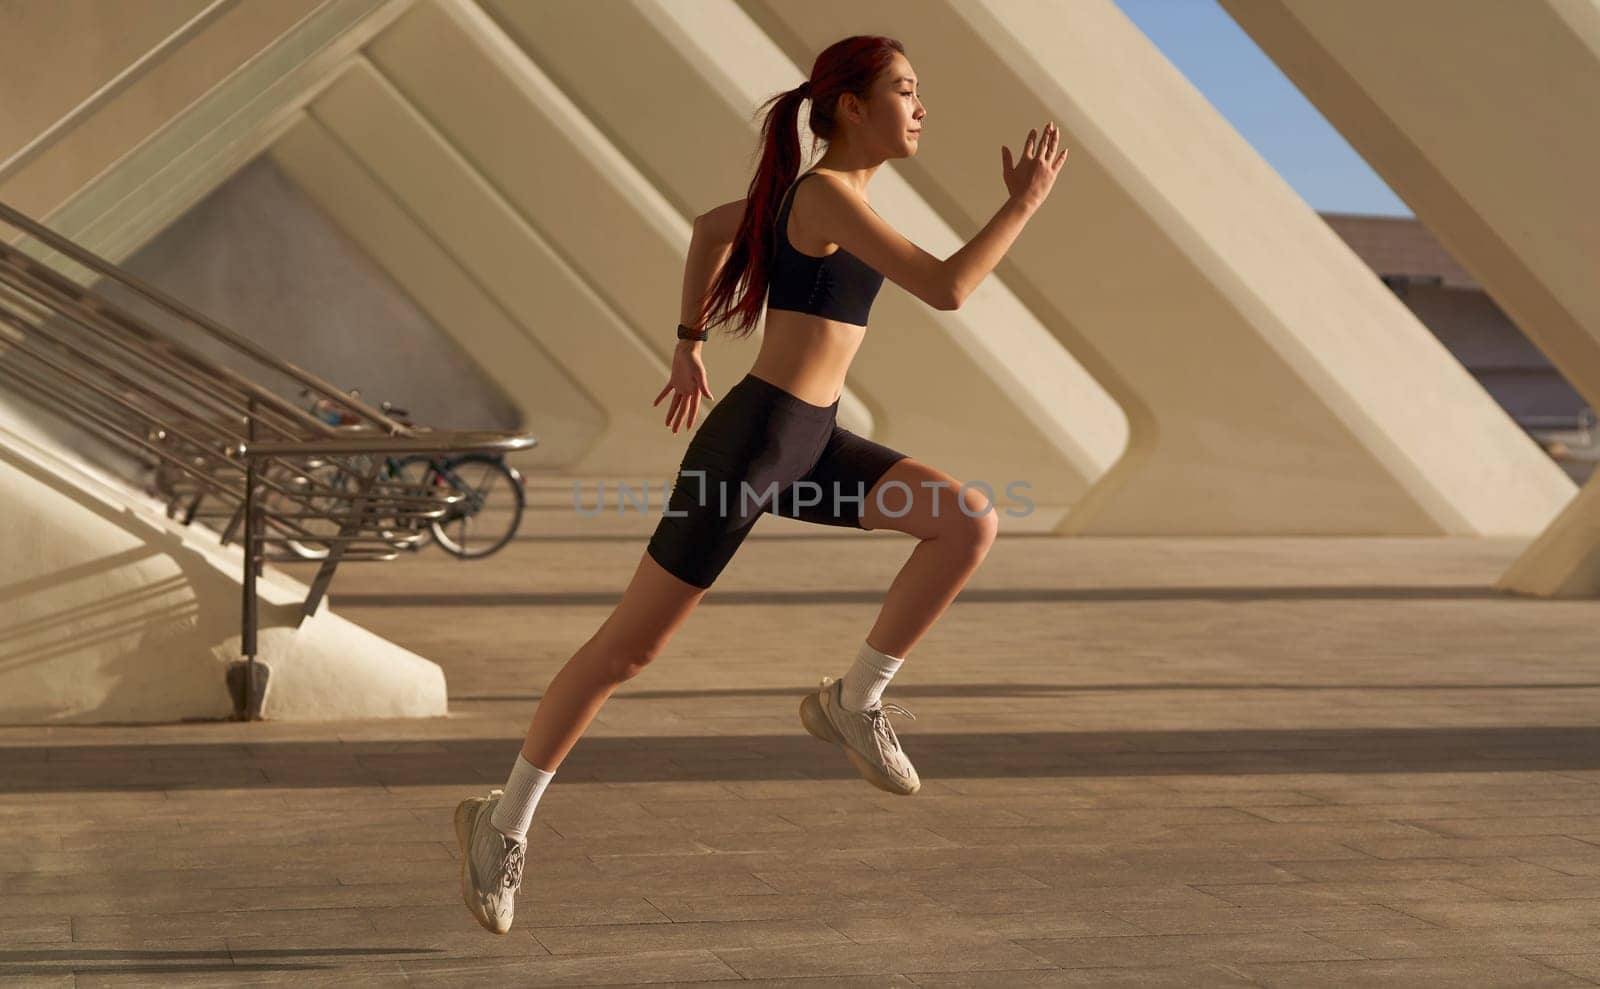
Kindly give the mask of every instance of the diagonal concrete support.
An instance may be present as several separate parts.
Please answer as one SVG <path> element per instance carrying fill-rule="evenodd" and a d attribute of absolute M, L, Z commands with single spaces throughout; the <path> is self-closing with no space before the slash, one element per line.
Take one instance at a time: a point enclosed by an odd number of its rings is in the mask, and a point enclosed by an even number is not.
<path fill-rule="evenodd" d="M 1593 274 L 1600 251 L 1600 208 L 1595 186 L 1600 170 L 1600 133 L 1594 108 L 1600 97 L 1600 5 L 1592 0 L 1523 0 L 1513 3 L 1412 0 L 1404 4 L 1354 0 L 1333 4 L 1307 0 L 1220 0 L 1226 9 L 1358 150 L 1593 407 L 1600 408 L 1600 283 Z M 1597 474 L 1500 579 L 1500 588 L 1551 597 L 1600 595 L 1600 478 Z"/>
<path fill-rule="evenodd" d="M 523 327 L 544 329 L 537 339 L 563 372 L 606 417 L 579 461 L 566 465 L 576 472 L 623 475 L 654 483 L 671 474 L 681 458 L 685 436 L 675 437 L 661 424 L 665 414 L 649 404 L 665 382 L 666 367 L 563 256 L 562 246 L 526 220 L 370 63 L 360 59 L 308 108 L 310 113 L 392 196 L 405 203 L 416 219 L 503 310 Z M 549 430 L 535 417 L 526 424 L 536 435 Z M 468 349 L 483 356 L 481 346 Z"/>
<path fill-rule="evenodd" d="M 283 0 L 271 3 L 228 4 L 182 44 L 146 67 L 139 76 L 70 127 L 55 131 L 46 146 L 34 146 L 0 175 L 0 198 L 33 216 L 46 217 L 205 95 L 314 13 L 326 0 Z M 5 33 L 19 42 L 22 50 L 1 55 L 6 58 L 21 57 L 27 63 L 49 55 L 49 49 L 36 45 L 37 38 L 25 32 Z"/>
<path fill-rule="evenodd" d="M 172 58 L 185 68 L 182 46 L 219 44 L 205 33 L 234 5 L 234 0 L 217 0 L 198 13 L 153 49 L 0 164 L 0 184 L 26 164 L 74 152 L 77 129 L 94 129 L 98 114 L 127 112 L 126 102 L 173 108 L 140 90 L 153 85 L 190 93 L 194 99 L 85 184 L 47 208 L 51 227 L 114 262 L 132 253 L 267 147 L 291 124 L 299 111 L 356 51 L 409 6 L 412 0 L 329 0 L 281 35 L 258 38 L 265 46 L 209 89 L 209 75 L 168 77 L 159 69 Z M 114 47 L 115 20 L 106 25 L 92 18 L 77 42 L 84 48 Z M 73 4 L 50 8 L 65 17 Z M 104 65 L 95 80 L 111 69 Z"/>
<path fill-rule="evenodd" d="M 8 4 L 3 14 L 5 31 L 0 36 L 0 92 L 22 96 L 0 102 L 0 177 L 12 172 L 24 161 L 52 144 L 55 137 L 131 86 L 177 47 L 186 43 L 215 18 L 238 0 L 173 0 L 160 4 L 106 4 L 85 0 L 58 0 L 48 4 Z"/>
<path fill-rule="evenodd" d="M 418 222 L 412 209 L 383 185 L 317 121 L 304 116 L 271 148 L 271 158 L 444 331 L 451 334 L 465 351 L 478 353 L 480 368 L 521 412 L 525 424 L 541 441 L 525 462 L 549 466 L 577 461 L 595 440 L 605 416 L 564 373 L 523 324 L 499 306 L 456 258 Z"/>
<path fill-rule="evenodd" d="M 1372 274 L 1108 0 L 1076 0 L 1069 4 L 947 0 L 919 4 L 912 19 L 899 4 L 817 0 L 803 5 L 745 0 L 741 4 L 797 63 L 846 34 L 876 32 L 900 38 L 930 91 L 922 152 L 901 167 L 911 185 L 966 237 L 981 227 L 1000 181 L 999 145 L 1018 146 L 1029 128 L 1058 121 L 1074 154 L 1056 191 L 997 272 L 1123 407 L 1133 429 L 1129 451 L 1074 510 L 1061 531 L 1078 534 L 1342 534 L 1533 533 L 1544 526 L 1571 494 L 1571 483 Z"/>

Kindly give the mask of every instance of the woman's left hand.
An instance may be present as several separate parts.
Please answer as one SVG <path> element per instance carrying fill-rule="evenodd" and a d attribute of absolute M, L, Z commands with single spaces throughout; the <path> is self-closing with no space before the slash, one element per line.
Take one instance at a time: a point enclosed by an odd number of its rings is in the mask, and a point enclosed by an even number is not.
<path fill-rule="evenodd" d="M 700 357 L 698 346 L 693 346 L 691 342 L 681 342 L 674 350 L 668 383 L 652 404 L 657 406 L 668 393 L 674 394 L 665 422 L 675 434 L 687 415 L 689 428 L 693 427 L 701 396 L 710 399 L 714 398 L 708 389 L 706 372 Z"/>

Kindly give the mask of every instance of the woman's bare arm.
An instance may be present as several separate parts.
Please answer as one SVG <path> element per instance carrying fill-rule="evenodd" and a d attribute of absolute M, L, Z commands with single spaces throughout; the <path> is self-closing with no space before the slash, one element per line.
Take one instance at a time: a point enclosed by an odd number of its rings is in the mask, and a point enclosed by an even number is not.
<path fill-rule="evenodd" d="M 743 219 L 747 204 L 747 199 L 739 199 L 714 208 L 696 218 L 695 225 L 703 229 L 711 239 L 729 244 L 735 239 L 739 225 Z"/>
<path fill-rule="evenodd" d="M 1007 200 L 982 230 L 951 257 L 942 261 L 905 238 L 839 180 L 825 173 L 817 173 L 821 178 L 796 188 L 795 197 L 810 194 L 803 211 L 821 228 L 829 230 L 835 243 L 937 310 L 957 310 L 1006 253 L 1038 206 L 1016 195 Z"/>
<path fill-rule="evenodd" d="M 709 290 L 717 274 L 731 252 L 732 239 L 723 240 L 709 224 L 701 223 L 701 219 L 696 219 L 685 262 L 680 309 L 680 322 L 693 329 L 700 330 L 699 311 L 700 300 Z M 678 340 L 677 347 L 698 353 L 701 346 L 700 341 Z"/>
<path fill-rule="evenodd" d="M 953 281 L 955 302 L 954 308 L 959 308 L 984 279 L 991 273 L 1008 251 L 1038 206 L 1015 196 L 1008 198 L 982 230 L 944 262 L 948 276 Z"/>

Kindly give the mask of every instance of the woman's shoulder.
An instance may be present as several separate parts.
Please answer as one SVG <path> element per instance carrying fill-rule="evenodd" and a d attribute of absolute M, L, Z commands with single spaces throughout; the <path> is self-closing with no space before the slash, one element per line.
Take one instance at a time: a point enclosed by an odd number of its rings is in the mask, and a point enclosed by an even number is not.
<path fill-rule="evenodd" d="M 863 197 L 852 190 L 843 176 L 837 172 L 825 169 L 812 169 L 801 174 L 796 181 L 797 184 L 812 175 L 824 176 L 829 180 L 826 184 L 839 194 L 844 195 L 870 206 Z M 814 191 L 807 198 L 813 198 L 818 194 Z M 795 196 L 799 195 L 797 190 Z"/>

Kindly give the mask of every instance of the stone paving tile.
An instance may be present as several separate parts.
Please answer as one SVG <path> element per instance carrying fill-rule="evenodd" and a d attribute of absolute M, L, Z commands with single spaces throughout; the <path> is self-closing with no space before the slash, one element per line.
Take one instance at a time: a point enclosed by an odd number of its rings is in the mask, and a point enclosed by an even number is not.
<path fill-rule="evenodd" d="M 1014 889 L 948 888 L 925 890 L 930 898 L 965 916 L 976 915 L 1027 913 L 1082 909 L 1105 910 L 1121 907 L 1154 908 L 1158 907 L 1215 910 L 1230 907 L 1226 902 L 1183 883 L 1173 882 L 1120 885 L 1063 885 L 1043 890 Z"/>
<path fill-rule="evenodd" d="M 1586 799 L 1535 801 L 1409 801 L 1392 803 L 1279 805 L 1250 807 L 1247 812 L 1259 818 L 1283 823 L 1382 820 L 1457 824 L 1479 819 L 1537 818 L 1568 815 L 1600 814 L 1600 798 Z"/>
<path fill-rule="evenodd" d="M 794 868 L 799 861 L 818 867 L 861 868 L 864 863 L 860 853 L 853 849 L 819 849 L 810 851 L 802 861 L 786 851 L 725 851 L 675 855 L 616 855 L 594 856 L 589 859 L 599 877 L 610 881 L 627 880 L 633 882 L 654 877 L 687 877 L 705 878 L 750 876 L 761 871 L 781 871 Z"/>
<path fill-rule="evenodd" d="M 525 902 L 519 895 L 517 913 L 522 923 L 543 926 L 572 926 L 666 923 L 667 918 L 645 897 L 637 896 L 630 898 L 610 896 L 590 901 L 563 897 L 548 899 L 532 896 Z M 385 906 L 357 908 L 360 915 L 369 922 L 371 929 L 380 931 L 413 930 L 472 932 L 481 928 L 458 900 L 450 903 L 418 904 L 393 904 Z"/>
<path fill-rule="evenodd" d="M 1283 874 L 1298 880 L 1342 882 L 1454 879 L 1473 886 L 1479 878 L 1501 879 L 1526 878 L 1533 881 L 1563 879 L 1563 871 L 1527 859 L 1503 857 L 1476 858 L 1404 858 L 1377 860 L 1280 860 L 1272 863 Z M 1600 874 L 1600 856 L 1596 856 L 1597 874 Z"/>
<path fill-rule="evenodd" d="M 1335 789 L 1300 787 L 1299 791 L 1312 798 L 1330 804 L 1358 805 L 1367 804 L 1397 804 L 1422 802 L 1457 802 L 1470 805 L 1487 802 L 1527 801 L 1539 803 L 1554 801 L 1585 800 L 1594 799 L 1597 794 L 1595 784 L 1576 782 L 1556 782 L 1547 784 L 1507 785 L 1482 784 L 1463 787 L 1433 786 L 1373 785 Z"/>
<path fill-rule="evenodd" d="M 1423 958 L 1427 957 L 1525 955 L 1545 958 L 1550 954 L 1600 949 L 1600 927 L 1588 925 L 1556 926 L 1508 926 L 1464 929 L 1422 928 L 1403 930 L 1319 931 L 1316 936 L 1368 958 Z"/>
<path fill-rule="evenodd" d="M 1250 841 L 1256 839 L 1320 839 L 1345 842 L 1361 839 L 1422 838 L 1437 836 L 1414 821 L 1402 822 L 1383 820 L 1378 821 L 1322 822 L 1306 822 L 1290 824 L 1256 822 L 1243 824 L 1187 824 L 1171 827 L 1170 834 L 1192 840 L 1222 840 L 1232 842 Z"/>
<path fill-rule="evenodd" d="M 396 902 L 456 902 L 461 894 L 455 882 L 426 884 L 381 884 L 350 886 L 333 883 L 316 886 L 203 889 L 177 886 L 157 887 L 142 892 L 83 892 L 68 894 L 36 894 L 0 898 L 0 923 L 8 928 L 13 919 L 51 910 L 67 911 L 76 916 L 126 913 L 155 914 L 262 910 L 348 908 Z"/>
<path fill-rule="evenodd" d="M 298 888 L 308 886 L 337 885 L 338 879 L 325 868 L 288 865 L 254 867 L 248 870 L 218 869 L 107 869 L 96 871 L 14 873 L 0 876 L 0 917 L 11 913 L 7 905 L 11 898 L 24 898 L 31 895 L 123 894 L 144 892 L 165 887 L 188 889 Z"/>
<path fill-rule="evenodd" d="M 941 868 L 896 871 L 894 880 L 897 886 L 925 891 L 948 889 L 971 889 L 1006 890 L 1047 888 L 1046 884 L 1015 869 L 999 868 L 939 867 Z M 756 872 L 754 877 L 780 893 L 850 892 L 882 878 L 882 873 L 865 866 L 853 868 L 812 868 L 797 870 Z"/>
<path fill-rule="evenodd" d="M 1010 989 L 1071 989 L 1075 987 L 1097 987 L 1101 989 L 1236 989 L 1259 986 L 1257 982 L 1244 978 L 1223 965 L 1197 964 L 1192 965 L 1029 971 L 1011 971 L 1003 973 L 1003 984 Z M 990 989 L 997 984 L 997 973 L 960 974 L 928 973 L 910 973 L 917 986 L 927 989 Z"/>
<path fill-rule="evenodd" d="M 1352 849 L 1377 858 L 1418 858 L 1433 857 L 1466 858 L 1498 856 L 1518 857 L 1536 855 L 1583 854 L 1586 848 L 1595 848 L 1576 838 L 1560 835 L 1529 835 L 1523 836 L 1468 838 L 1359 838 L 1346 842 Z"/>
<path fill-rule="evenodd" d="M 909 936 L 891 941 L 876 941 L 865 944 L 832 944 L 795 950 L 774 947 L 718 949 L 715 955 L 745 978 L 804 977 L 881 973 L 886 975 L 917 971 L 972 971 L 1001 972 L 1021 969 L 1054 967 L 1051 962 L 1011 941 L 995 937 L 937 937 Z"/>
<path fill-rule="evenodd" d="M 1503 925 L 1539 924 L 1563 926 L 1600 922 L 1600 899 L 1573 899 L 1531 901 L 1410 901 L 1396 905 L 1392 908 L 1438 926 L 1460 928 L 1472 928 Z"/>
<path fill-rule="evenodd" d="M 210 972 L 143 970 L 118 973 L 100 972 L 79 972 L 75 986 L 116 988 L 147 987 L 154 989 L 169 986 L 184 987 L 259 985 L 267 986 L 288 984 L 331 989 L 352 985 L 361 989 L 401 989 L 411 984 L 406 974 L 397 963 L 377 963 L 356 968 L 331 965 L 311 965 L 291 963 L 268 963 L 252 966 L 239 965 Z"/>
<path fill-rule="evenodd" d="M 1250 962 L 1358 959 L 1357 955 L 1308 933 L 1290 930 L 1278 932 L 1190 934 L 1044 939 L 1017 939 L 1015 943 L 1063 968 L 1096 968 L 1108 966 L 1129 968 L 1213 962 L 1236 967 Z"/>
<path fill-rule="evenodd" d="M 1600 899 L 1600 877 L 1582 876 L 1541 877 L 1534 879 L 1523 878 L 1519 879 L 1470 878 L 1463 881 L 1463 885 L 1486 892 L 1486 897 L 1513 900 Z"/>
<path fill-rule="evenodd" d="M 73 989 L 77 985 L 76 977 L 71 969 L 64 969 L 60 971 L 40 971 L 36 974 L 27 974 L 27 969 L 20 969 L 10 975 L 4 966 L 0 966 L 0 986 L 19 986 L 31 989 Z"/>
<path fill-rule="evenodd" d="M 265 964 L 278 960 L 352 965 L 455 958 L 543 958 L 551 953 L 527 932 L 515 927 L 505 936 L 496 936 L 482 929 L 463 909 L 454 922 L 394 930 L 378 930 L 355 938 L 336 932 L 249 935 L 226 938 L 226 946 L 240 964 Z"/>
<path fill-rule="evenodd" d="M 1140 935 L 1146 933 L 1136 926 L 1102 911 L 1081 908 L 1076 910 L 1039 910 L 1022 913 L 1005 913 L 920 916 L 914 924 L 918 937 L 988 937 L 1009 939 L 1106 935 Z M 900 940 L 906 936 L 907 923 L 904 917 L 886 912 L 876 916 L 865 913 L 828 919 L 828 925 L 857 943 Z"/>
<path fill-rule="evenodd" d="M 851 939 L 819 920 L 767 920 L 756 921 L 607 925 L 591 925 L 579 927 L 529 927 L 528 932 L 553 954 L 618 954 L 635 952 L 756 947 L 801 947 L 811 945 L 848 944 Z"/>
<path fill-rule="evenodd" d="M 138 856 L 139 863 L 147 869 L 218 869 L 231 867 L 243 870 L 280 865 L 289 860 L 297 865 L 318 864 L 332 868 L 342 863 L 366 861 L 384 863 L 442 861 L 452 859 L 451 850 L 439 841 L 386 844 L 341 843 L 293 847 L 257 846 L 246 843 L 200 846 L 153 845 Z M 103 855 L 98 849 L 43 854 L 34 857 L 33 870 L 50 872 L 96 872 L 103 868 L 125 865 L 130 856 L 120 853 Z"/>
<path fill-rule="evenodd" d="M 957 843 L 924 828 L 908 827 L 880 830 L 852 825 L 824 825 L 791 832 L 774 832 L 745 834 L 734 832 L 700 835 L 697 840 L 706 847 L 717 852 L 758 851 L 783 851 L 796 854 L 805 854 L 815 851 L 852 851 L 883 846 L 925 848 L 955 847 Z"/>
<path fill-rule="evenodd" d="M 1409 824 L 1446 837 L 1464 837 L 1565 834 L 1590 843 L 1600 843 L 1600 815 L 1554 816 L 1466 819 L 1462 820 L 1430 818 L 1412 820 Z"/>
<path fill-rule="evenodd" d="M 1263 986 L 1284 989 L 1342 989 L 1354 985 L 1414 985 L 1426 982 L 1441 982 L 1445 984 L 1505 987 L 1509 989 L 1582 986 L 1592 986 L 1593 982 L 1543 964 L 1539 960 L 1517 957 L 1469 957 L 1446 959 L 1397 959 L 1266 964 L 1238 964 L 1237 971 Z"/>
<path fill-rule="evenodd" d="M 859 976 L 841 975 L 807 979 L 738 979 L 738 989 L 844 989 L 915 989 L 916 983 L 903 975 L 863 975 Z M 630 983 L 613 989 L 674 989 L 687 989 L 691 986 L 703 986 L 707 983 Z"/>
<path fill-rule="evenodd" d="M 1591 984 L 1600 984 L 1600 951 L 1580 954 L 1539 955 L 1537 959 L 1541 964 L 1572 974 L 1587 980 Z"/>
<path fill-rule="evenodd" d="M 1370 860 L 1368 854 L 1354 847 L 1358 842 L 1345 843 L 1289 836 L 1243 841 L 1219 838 L 1208 841 L 1194 841 L 1178 833 L 1124 842 L 1109 847 L 1116 857 L 1133 865 L 1172 866 L 1189 863 L 1247 860 L 1270 860 L 1312 858 L 1346 858 L 1358 861 Z M 1378 841 L 1409 841 L 1413 839 L 1374 839 Z"/>
<path fill-rule="evenodd" d="M 1548 855 L 1528 855 L 1518 856 L 1519 860 L 1533 867 L 1550 870 L 1560 874 L 1572 876 L 1591 876 L 1600 875 L 1600 846 L 1593 853 L 1579 852 L 1572 854 Z"/>
<path fill-rule="evenodd" d="M 1240 906 L 1270 906 L 1293 907 L 1335 903 L 1390 903 L 1411 900 L 1503 900 L 1501 896 L 1467 884 L 1445 880 L 1413 880 L 1380 882 L 1320 882 L 1253 884 L 1196 884 L 1195 889 L 1228 903 Z"/>
<path fill-rule="evenodd" d="M 929 915 L 949 915 L 952 910 L 926 894 L 911 890 L 884 889 L 881 884 L 867 884 L 859 891 L 847 894 L 835 892 L 816 894 L 781 894 L 733 897 L 690 895 L 653 895 L 647 898 L 650 904 L 673 922 L 730 921 L 827 918 L 871 911 L 876 912 L 891 909 L 908 918 Z"/>
<path fill-rule="evenodd" d="M 413 986 L 455 989 L 465 984 L 480 985 L 576 986 L 625 984 L 642 980 L 651 982 L 674 980 L 696 982 L 737 980 L 740 976 L 714 952 L 703 950 L 640 952 L 617 955 L 546 956 L 538 959 L 494 960 L 471 959 L 403 961 L 399 964 Z"/>
<path fill-rule="evenodd" d="M 1 946 L 59 942 L 68 942 L 72 940 L 72 918 L 67 914 L 38 913 L 7 916 L 0 928 Z"/>
<path fill-rule="evenodd" d="M 805 833 L 805 826 L 776 815 L 763 813 L 719 818 L 712 816 L 690 818 L 652 819 L 645 817 L 623 821 L 610 819 L 600 824 L 585 820 L 573 820 L 561 822 L 545 822 L 560 838 L 572 840 L 599 840 L 623 837 L 646 837 L 666 834 L 694 839 L 700 835 L 710 840 L 731 833 L 767 834 L 778 833 Z"/>
<path fill-rule="evenodd" d="M 1154 864 L 1128 861 L 1127 857 L 1095 847 L 1030 846 L 1026 847 L 970 847 L 918 850 L 874 849 L 854 853 L 862 861 L 883 872 L 913 871 L 956 865 L 974 868 L 1012 868 L 1052 886 L 1137 884 L 1141 885 L 1177 882 L 1241 882 L 1294 881 L 1302 878 L 1268 861 L 1239 861 L 1220 855 L 1210 859 L 1174 860 L 1171 855 Z"/>
<path fill-rule="evenodd" d="M 338 932 L 357 938 L 374 930 L 369 921 L 356 909 L 268 910 L 217 912 L 179 912 L 163 914 L 145 914 L 80 915 L 72 917 L 72 941 L 77 942 L 113 942 L 182 937 L 226 937 L 257 933 L 292 934 L 309 931 Z"/>
<path fill-rule="evenodd" d="M 1241 933 L 1297 930 L 1308 931 L 1365 929 L 1395 929 L 1432 926 L 1425 920 L 1403 911 L 1412 905 L 1394 906 L 1359 904 L 1331 904 L 1290 909 L 1273 907 L 1182 907 L 1106 906 L 1105 911 L 1155 934 Z"/>

